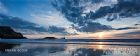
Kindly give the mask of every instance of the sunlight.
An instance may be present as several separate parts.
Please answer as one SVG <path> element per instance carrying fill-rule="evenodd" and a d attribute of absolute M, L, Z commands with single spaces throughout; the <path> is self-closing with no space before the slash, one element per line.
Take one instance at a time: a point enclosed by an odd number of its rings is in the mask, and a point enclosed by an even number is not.
<path fill-rule="evenodd" d="M 104 48 L 102 44 L 103 44 L 103 42 L 99 42 L 98 49 L 103 49 Z"/>
<path fill-rule="evenodd" d="M 99 38 L 102 39 L 104 34 L 102 31 L 100 34 L 99 32 Z"/>
<path fill-rule="evenodd" d="M 105 35 L 104 36 L 105 33 L 103 32 L 99 32 L 98 35 L 99 39 L 104 39 Z"/>
<path fill-rule="evenodd" d="M 99 49 L 103 49 L 103 45 L 99 45 L 99 47 L 98 45 Z"/>

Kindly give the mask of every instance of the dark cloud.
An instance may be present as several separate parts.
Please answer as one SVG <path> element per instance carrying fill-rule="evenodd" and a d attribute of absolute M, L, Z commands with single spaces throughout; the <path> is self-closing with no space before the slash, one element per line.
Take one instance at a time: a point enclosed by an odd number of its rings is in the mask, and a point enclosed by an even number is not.
<path fill-rule="evenodd" d="M 113 28 L 111 26 L 103 25 L 99 23 L 93 22 L 89 22 L 87 25 L 82 27 L 83 28 L 78 29 L 79 31 L 88 32 L 94 32 L 106 30 L 112 30 Z"/>
<path fill-rule="evenodd" d="M 118 0 L 118 3 L 116 4 L 114 4 L 110 6 L 103 6 L 101 7 L 95 12 L 92 11 L 88 13 L 83 13 L 83 10 L 84 12 L 86 6 L 81 6 L 81 4 L 83 2 L 86 3 L 90 1 L 93 2 L 97 3 L 104 2 L 106 1 L 104 0 L 87 0 L 89 1 L 85 0 L 82 0 L 83 1 L 81 2 L 81 0 L 75 1 L 76 0 L 69 0 L 59 1 L 55 0 L 55 2 L 52 2 L 52 4 L 56 9 L 60 11 L 65 15 L 67 19 L 75 23 L 83 21 L 83 23 L 87 21 L 89 19 L 95 20 L 99 18 L 101 18 L 105 16 L 107 16 L 107 18 L 105 18 L 109 21 L 111 21 L 121 17 L 129 17 L 140 16 L 136 14 L 140 13 L 140 0 Z M 85 14 L 87 16 L 81 16 L 81 14 Z"/>
<path fill-rule="evenodd" d="M 129 39 L 129 38 L 132 39 L 139 39 L 140 35 L 140 31 L 132 31 L 134 32 L 129 32 L 121 34 L 117 34 L 114 36 L 119 37 L 121 37 Z"/>
<path fill-rule="evenodd" d="M 20 30 L 25 29 L 36 31 L 39 32 L 43 32 L 47 31 L 45 28 L 33 23 L 26 21 L 23 20 L 17 17 L 7 16 L 3 14 L 0 14 L 0 26 L 9 26 L 15 29 L 22 29 Z"/>
<path fill-rule="evenodd" d="M 53 32 L 58 33 L 68 33 L 66 32 L 65 32 L 65 28 L 62 28 L 54 26 L 50 26 L 48 30 L 49 33 L 55 33 Z"/>
<path fill-rule="evenodd" d="M 85 22 L 86 23 L 88 20 L 89 19 L 88 16 L 84 17 L 82 15 L 85 8 L 85 6 L 81 6 L 82 3 L 85 3 L 90 1 L 90 2 L 94 3 L 98 3 L 102 1 L 103 0 L 60 0 L 62 1 L 58 0 L 53 0 L 52 2 L 52 6 L 58 10 L 59 11 L 63 13 L 61 14 L 65 14 L 64 15 L 68 20 L 81 26 L 82 24 L 83 26 Z"/>
<path fill-rule="evenodd" d="M 92 0 L 92 3 L 100 3 L 101 2 L 105 0 Z"/>
<path fill-rule="evenodd" d="M 107 16 L 107 18 L 105 18 L 109 21 L 110 21 L 120 18 L 127 17 L 131 17 L 140 16 L 136 14 L 140 13 L 140 2 L 139 4 L 140 0 L 118 0 L 118 4 L 115 4 L 111 6 L 106 6 L 102 7 L 98 10 L 96 12 L 92 12 L 91 10 L 91 12 L 87 14 L 88 18 L 96 20 L 96 19 Z"/>
<path fill-rule="evenodd" d="M 140 0 L 118 0 L 118 3 L 117 4 L 113 4 L 110 6 L 103 6 L 101 7 L 97 10 L 95 12 L 91 11 L 88 13 L 83 13 L 84 11 L 86 7 L 87 6 L 81 6 L 83 2 L 86 3 L 90 1 L 95 3 L 101 3 L 107 1 L 105 0 L 97 0 L 99 1 L 95 0 L 75 0 L 77 1 L 73 0 L 61 0 L 63 1 L 54 0 L 52 3 L 53 7 L 57 9 L 59 11 L 63 13 L 61 14 L 64 14 L 67 19 L 75 24 L 79 25 L 78 26 L 77 28 L 79 29 L 77 30 L 89 32 L 93 32 L 97 30 L 105 30 L 112 29 L 112 28 L 106 25 L 102 25 L 99 23 L 90 22 L 93 21 L 97 19 L 102 18 L 106 16 L 106 20 L 108 21 L 112 21 L 118 19 L 118 18 L 120 19 L 126 17 L 135 17 L 140 15 L 138 15 L 140 12 Z M 135 29 L 135 26 L 134 28 L 132 27 L 127 27 L 123 28 L 115 29 L 117 30 L 122 30 L 131 29 Z M 82 16 L 82 14 L 83 14 L 86 16 Z M 82 27 L 83 28 L 78 28 L 78 27 Z M 75 25 L 74 27 L 76 27 Z"/>
<path fill-rule="evenodd" d="M 122 28 L 118 28 L 114 30 L 123 30 L 134 29 L 138 29 L 138 27 L 126 27 Z"/>
<path fill-rule="evenodd" d="M 85 3 L 91 1 L 89 2 L 95 3 L 99 3 L 105 1 L 103 0 L 60 0 L 62 1 L 57 0 L 53 0 L 52 3 L 53 7 L 57 9 L 59 11 L 70 21 L 79 26 L 76 26 L 74 25 L 75 28 L 80 31 L 87 32 L 94 32 L 100 30 L 106 30 L 113 29 L 109 26 L 100 24 L 101 23 L 91 22 L 93 19 L 91 19 L 92 17 L 97 18 L 101 17 L 107 13 L 107 12 L 104 11 L 104 7 L 103 10 L 99 9 L 101 10 L 95 13 L 92 12 L 88 13 L 83 13 L 84 9 L 85 11 L 85 6 L 81 6 L 82 3 Z M 82 16 L 82 14 L 84 14 L 87 16 Z"/>
<path fill-rule="evenodd" d="M 139 21 L 135 24 L 133 25 L 135 26 L 139 26 L 140 25 L 140 21 Z"/>
<path fill-rule="evenodd" d="M 127 34 L 140 34 L 140 31 L 136 31 L 134 32 L 124 33 Z"/>
<path fill-rule="evenodd" d="M 133 24 L 136 26 L 140 25 L 140 24 Z"/>
<path fill-rule="evenodd" d="M 28 34 L 41 33 L 65 33 L 66 35 L 67 31 L 66 33 L 64 28 L 61 28 L 53 26 L 49 26 L 49 28 L 45 28 L 47 27 L 40 26 L 34 23 L 26 21 L 20 18 L 16 17 L 9 16 L 2 14 L 0 14 L 0 26 L 9 26 L 16 30 L 16 31 L 20 32 L 24 34 Z"/>

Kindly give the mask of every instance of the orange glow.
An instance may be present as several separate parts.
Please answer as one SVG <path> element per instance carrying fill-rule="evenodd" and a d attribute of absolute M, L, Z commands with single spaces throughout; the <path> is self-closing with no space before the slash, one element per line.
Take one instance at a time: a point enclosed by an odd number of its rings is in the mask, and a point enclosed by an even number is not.
<path fill-rule="evenodd" d="M 98 47 L 99 49 L 103 49 L 103 44 L 102 46 L 103 42 L 99 42 L 100 46 L 99 44 Z"/>
<path fill-rule="evenodd" d="M 104 49 L 108 46 L 102 44 L 106 44 L 103 42 L 95 42 L 99 45 L 89 45 L 90 48 L 100 49 Z"/>
<path fill-rule="evenodd" d="M 54 37 L 59 37 L 57 38 L 62 37 L 67 37 L 67 39 L 79 39 L 80 38 L 85 39 L 89 38 L 94 39 L 110 39 L 115 37 L 119 38 L 120 37 L 126 37 L 130 36 L 135 37 L 139 37 L 140 35 L 128 35 L 118 36 L 118 34 L 122 34 L 130 32 L 139 31 L 140 31 L 140 30 L 112 30 L 108 31 L 105 31 L 93 33 L 91 32 L 92 33 L 88 32 L 90 33 L 82 32 L 80 32 L 77 34 L 72 35 L 74 34 L 67 35 L 55 34 L 38 34 L 28 35 L 24 35 L 25 37 L 34 38 L 38 38 L 36 37 L 40 38 L 53 36 Z M 116 35 L 117 35 L 117 36 L 116 37 Z"/>
<path fill-rule="evenodd" d="M 99 49 L 103 49 L 103 45 L 98 45 Z"/>
<path fill-rule="evenodd" d="M 103 32 L 102 32 L 98 33 L 99 40 L 100 39 L 104 39 L 105 35 L 104 34 L 106 33 Z"/>

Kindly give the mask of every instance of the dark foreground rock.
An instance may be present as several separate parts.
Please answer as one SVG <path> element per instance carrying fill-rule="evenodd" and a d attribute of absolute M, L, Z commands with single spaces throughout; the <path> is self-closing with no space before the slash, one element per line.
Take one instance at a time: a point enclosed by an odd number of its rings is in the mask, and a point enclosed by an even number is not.
<path fill-rule="evenodd" d="M 3 39 L 27 39 L 26 37 L 22 37 L 24 36 L 20 33 L 15 32 L 13 29 L 7 26 L 0 26 L 0 38 Z"/>

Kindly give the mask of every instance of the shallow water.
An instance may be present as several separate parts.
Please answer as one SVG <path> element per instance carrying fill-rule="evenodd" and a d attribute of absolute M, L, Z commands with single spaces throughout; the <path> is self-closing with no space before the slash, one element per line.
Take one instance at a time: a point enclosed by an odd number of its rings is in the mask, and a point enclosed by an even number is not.
<path fill-rule="evenodd" d="M 140 44 L 138 41 L 137 43 L 133 42 L 84 42 L 80 41 L 79 43 L 79 41 L 75 42 L 62 42 L 58 41 L 58 42 L 56 41 L 51 43 L 50 41 L 50 43 L 44 42 L 42 41 L 44 40 L 39 40 L 43 42 L 40 42 L 34 43 L 34 41 L 38 41 L 36 40 L 35 40 L 32 42 L 26 42 L 22 43 L 24 42 L 14 43 L 20 41 L 18 40 L 14 42 L 12 42 L 12 40 L 8 42 L 5 39 L 5 43 L 4 41 L 2 42 L 1 40 L 0 47 L 0 56 L 140 56 Z"/>

